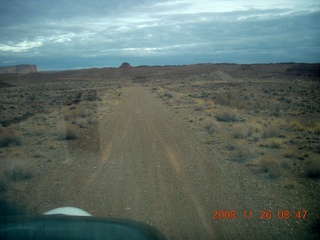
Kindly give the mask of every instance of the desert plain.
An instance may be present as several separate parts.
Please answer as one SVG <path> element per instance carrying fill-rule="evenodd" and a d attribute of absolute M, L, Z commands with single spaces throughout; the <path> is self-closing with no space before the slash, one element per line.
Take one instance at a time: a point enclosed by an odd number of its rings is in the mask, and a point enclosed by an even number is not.
<path fill-rule="evenodd" d="M 279 63 L 275 64 L 202 64 L 175 66 L 132 66 L 126 62 L 118 68 L 100 68 L 20 74 L 0 74 L 0 198 L 2 215 L 17 214 L 41 214 L 56 207 L 73 206 L 86 210 L 95 216 L 133 219 L 155 226 L 169 239 L 315 239 L 319 238 L 320 176 L 320 64 Z"/>

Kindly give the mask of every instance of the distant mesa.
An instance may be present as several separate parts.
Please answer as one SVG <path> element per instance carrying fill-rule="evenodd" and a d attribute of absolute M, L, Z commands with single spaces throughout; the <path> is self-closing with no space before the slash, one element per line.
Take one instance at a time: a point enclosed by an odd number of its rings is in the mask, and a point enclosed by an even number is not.
<path fill-rule="evenodd" d="M 118 68 L 131 68 L 132 67 L 129 63 L 126 62 L 122 63 L 122 65 Z"/>
<path fill-rule="evenodd" d="M 21 74 L 34 73 L 38 72 L 36 65 L 22 64 L 20 65 L 10 66 L 0 67 L 0 74 Z"/>

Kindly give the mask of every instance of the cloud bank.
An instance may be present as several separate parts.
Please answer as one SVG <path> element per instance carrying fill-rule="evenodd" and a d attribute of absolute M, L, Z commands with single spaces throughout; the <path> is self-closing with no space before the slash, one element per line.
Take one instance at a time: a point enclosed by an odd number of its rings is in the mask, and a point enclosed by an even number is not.
<path fill-rule="evenodd" d="M 127 61 L 134 65 L 144 65 L 187 64 L 204 62 L 261 63 L 290 61 L 301 62 L 320 62 L 320 32 L 319 28 L 320 16 L 320 3 L 316 0 L 299 1 L 295 0 L 270 1 L 203 0 L 193 1 L 189 0 L 161 1 L 150 0 L 110 1 L 98 0 L 94 1 L 72 0 L 41 1 L 31 0 L 27 1 L 15 0 L 9 1 L 0 0 L 0 65 L 5 65 L 9 62 L 22 63 L 33 63 L 38 65 L 40 69 L 68 69 L 92 67 L 119 66 L 122 62 Z"/>

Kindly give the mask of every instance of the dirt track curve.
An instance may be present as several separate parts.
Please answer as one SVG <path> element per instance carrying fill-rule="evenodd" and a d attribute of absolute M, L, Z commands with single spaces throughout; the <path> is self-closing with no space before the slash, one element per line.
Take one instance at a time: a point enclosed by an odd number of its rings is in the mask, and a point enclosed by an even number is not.
<path fill-rule="evenodd" d="M 37 185 L 32 202 L 42 211 L 47 208 L 58 207 L 64 205 L 71 205 L 82 208 L 96 216 L 102 216 L 135 219 L 152 225 L 159 229 L 169 239 L 292 239 L 305 238 L 305 229 L 299 230 L 300 224 L 294 224 L 294 221 L 280 221 L 275 218 L 269 220 L 253 219 L 244 219 L 242 212 L 246 210 L 253 210 L 256 215 L 260 215 L 260 210 L 267 209 L 278 210 L 286 207 L 267 198 L 268 189 L 245 176 L 247 170 L 224 161 L 220 155 L 203 144 L 202 133 L 197 133 L 190 128 L 148 90 L 141 86 L 131 86 L 124 94 L 125 101 L 119 105 L 115 111 L 105 119 L 88 135 L 83 140 L 69 141 L 66 151 L 68 155 L 63 165 L 59 166 L 58 170 L 47 174 L 46 179 Z M 213 209 L 222 210 L 233 210 L 237 212 L 238 218 L 231 220 L 212 220 L 212 213 Z"/>

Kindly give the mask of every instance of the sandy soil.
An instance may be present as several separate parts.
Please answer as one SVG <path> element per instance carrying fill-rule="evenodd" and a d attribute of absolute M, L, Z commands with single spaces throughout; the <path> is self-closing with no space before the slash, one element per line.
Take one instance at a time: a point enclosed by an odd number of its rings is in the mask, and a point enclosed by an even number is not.
<path fill-rule="evenodd" d="M 205 133 L 196 131 L 191 127 L 146 88 L 140 85 L 134 85 L 123 90 L 123 102 L 110 114 L 101 119 L 98 124 L 90 128 L 81 138 L 71 141 L 65 141 L 65 148 L 59 148 L 61 159 L 49 162 L 41 173 L 24 184 L 24 189 L 20 194 L 8 195 L 8 199 L 18 200 L 29 209 L 40 213 L 56 207 L 73 206 L 81 208 L 96 216 L 127 218 L 138 220 L 155 226 L 170 239 L 309 239 L 313 236 L 310 227 L 316 214 L 318 204 L 310 198 L 299 197 L 299 190 L 283 192 L 255 175 L 247 167 L 224 160 L 219 149 L 204 144 Z M 235 211 L 237 219 L 212 219 L 214 210 Z M 292 214 L 288 220 L 279 220 L 277 214 L 279 210 L 289 210 Z M 308 210 L 311 214 L 305 219 L 298 219 L 294 217 L 297 210 Z M 245 219 L 243 211 L 252 211 L 254 217 Z M 272 213 L 272 218 L 267 220 L 264 214 L 269 209 Z"/>

